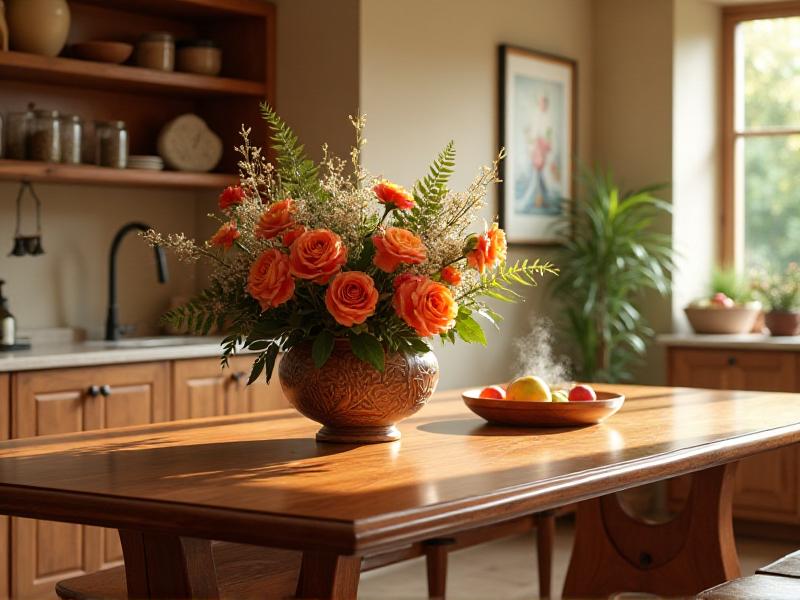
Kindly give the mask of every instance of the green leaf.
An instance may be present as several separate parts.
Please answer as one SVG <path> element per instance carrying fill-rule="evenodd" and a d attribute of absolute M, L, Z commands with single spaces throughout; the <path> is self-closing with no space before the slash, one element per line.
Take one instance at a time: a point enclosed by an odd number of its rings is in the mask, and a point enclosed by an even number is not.
<path fill-rule="evenodd" d="M 384 372 L 384 363 L 385 359 L 383 347 L 377 339 L 372 335 L 367 333 L 353 335 L 350 338 L 351 348 L 353 353 L 357 358 L 366 363 L 371 365 L 380 372 Z"/>
<path fill-rule="evenodd" d="M 463 316 L 456 321 L 456 331 L 461 339 L 465 342 L 470 343 L 479 343 L 482 345 L 486 346 L 487 342 L 483 331 L 480 325 L 470 316 Z"/>
<path fill-rule="evenodd" d="M 279 344 L 275 343 L 266 350 L 265 367 L 266 382 L 269 384 L 271 381 L 276 361 L 280 352 L 280 348 Z"/>
<path fill-rule="evenodd" d="M 312 346 L 312 358 L 317 369 L 321 369 L 325 364 L 333 351 L 335 340 L 333 334 L 326 330 L 318 335 L 315 339 Z"/>
<path fill-rule="evenodd" d="M 251 371 L 248 381 L 248 385 L 249 385 L 256 381 L 263 371 L 266 364 L 266 352 L 262 352 L 264 353 L 259 354 L 257 358 L 254 362 Z"/>

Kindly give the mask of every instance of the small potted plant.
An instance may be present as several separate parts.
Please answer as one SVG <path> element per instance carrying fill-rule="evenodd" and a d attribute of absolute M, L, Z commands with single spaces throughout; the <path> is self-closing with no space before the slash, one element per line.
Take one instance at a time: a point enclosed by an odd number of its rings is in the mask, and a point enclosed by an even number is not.
<path fill-rule="evenodd" d="M 763 300 L 767 310 L 765 318 L 765 324 L 773 336 L 787 336 L 800 334 L 800 266 L 796 263 L 790 263 L 783 274 L 763 274 L 753 279 L 753 289 Z"/>

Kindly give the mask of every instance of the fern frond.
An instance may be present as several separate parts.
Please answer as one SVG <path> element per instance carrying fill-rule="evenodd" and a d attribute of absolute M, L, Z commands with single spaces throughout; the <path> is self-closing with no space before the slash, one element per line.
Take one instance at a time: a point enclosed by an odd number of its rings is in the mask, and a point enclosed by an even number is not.
<path fill-rule="evenodd" d="M 306 194 L 318 195 L 321 190 L 318 179 L 318 167 L 306 156 L 304 148 L 292 130 L 267 103 L 261 103 L 261 115 L 268 125 L 271 131 L 270 139 L 276 154 L 277 171 L 283 185 L 288 194 L 295 196 L 302 196 Z"/>
<path fill-rule="evenodd" d="M 454 142 L 450 141 L 434 160 L 430 167 L 427 175 L 415 183 L 412 191 L 415 201 L 415 207 L 409 211 L 395 216 L 398 225 L 419 233 L 428 229 L 442 211 L 444 199 L 449 192 L 448 183 L 455 167 L 455 149 Z"/>

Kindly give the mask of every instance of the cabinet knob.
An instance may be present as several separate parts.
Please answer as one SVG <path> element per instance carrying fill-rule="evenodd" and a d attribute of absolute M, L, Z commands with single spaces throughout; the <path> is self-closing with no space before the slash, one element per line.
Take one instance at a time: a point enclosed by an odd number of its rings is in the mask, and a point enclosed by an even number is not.
<path fill-rule="evenodd" d="M 100 394 L 106 397 L 110 396 L 112 394 L 112 390 L 111 386 L 107 385 L 104 385 L 100 386 Z"/>
<path fill-rule="evenodd" d="M 729 356 L 727 360 L 727 364 L 730 366 L 732 366 L 736 365 L 737 361 L 736 357 L 734 356 Z"/>
<path fill-rule="evenodd" d="M 231 374 L 231 376 L 232 380 L 239 384 L 246 380 L 247 374 L 245 371 L 236 371 Z"/>
<path fill-rule="evenodd" d="M 100 386 L 94 385 L 90 385 L 87 391 L 89 397 L 96 397 L 100 395 L 101 391 Z"/>

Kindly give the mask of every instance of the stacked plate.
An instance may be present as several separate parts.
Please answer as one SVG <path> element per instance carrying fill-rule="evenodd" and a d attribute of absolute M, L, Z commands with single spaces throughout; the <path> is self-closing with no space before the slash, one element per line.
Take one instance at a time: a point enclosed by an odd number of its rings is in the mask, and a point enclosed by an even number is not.
<path fill-rule="evenodd" d="M 127 168 L 132 169 L 155 170 L 159 171 L 164 169 L 164 161 L 160 156 L 154 155 L 133 155 L 128 157 Z"/>

